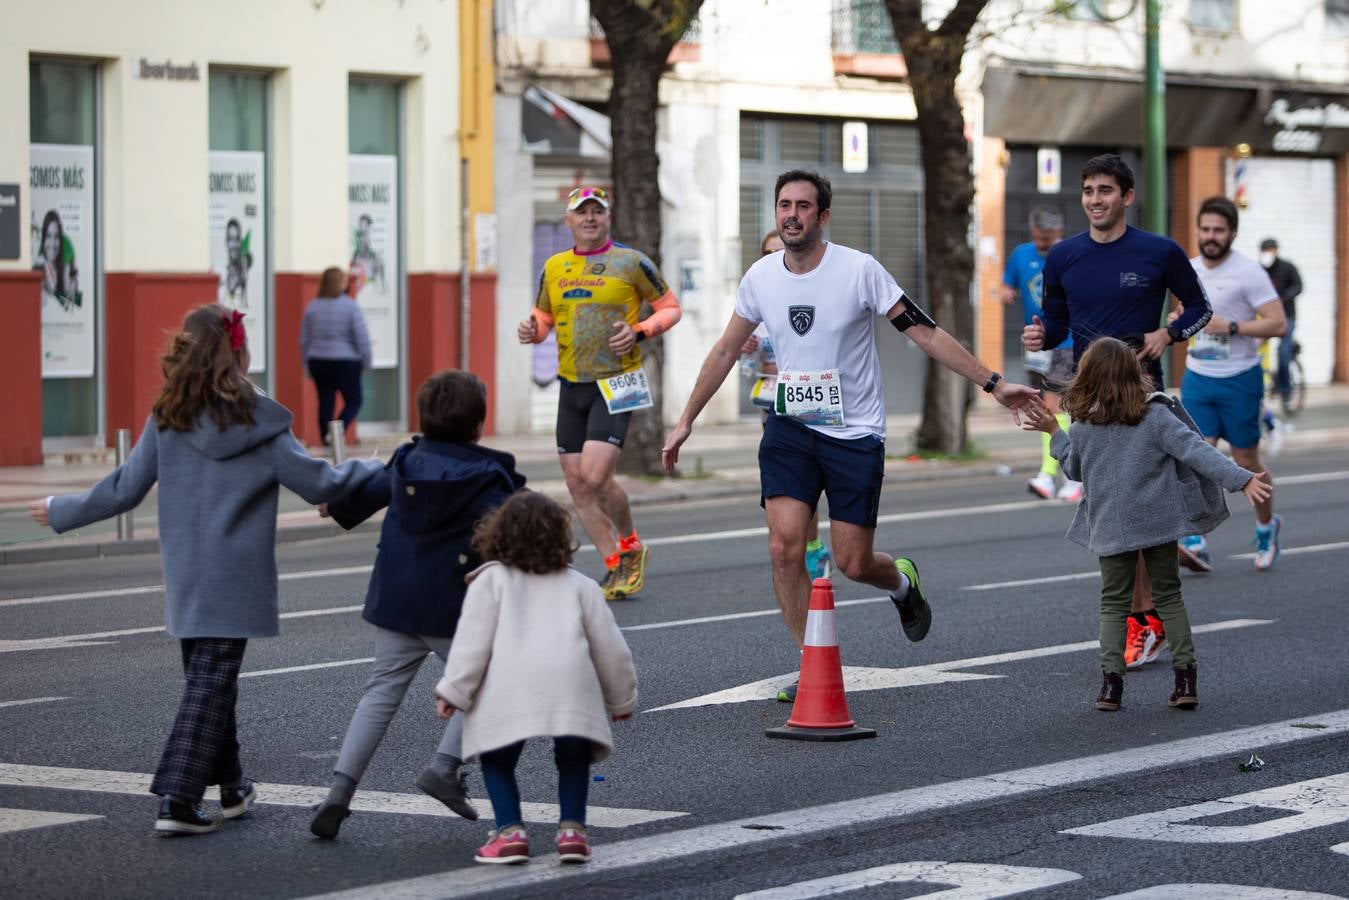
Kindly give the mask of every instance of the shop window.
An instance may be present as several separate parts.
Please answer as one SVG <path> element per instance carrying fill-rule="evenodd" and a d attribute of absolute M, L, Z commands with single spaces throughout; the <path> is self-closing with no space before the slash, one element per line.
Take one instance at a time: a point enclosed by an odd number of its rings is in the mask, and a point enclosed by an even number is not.
<path fill-rule="evenodd" d="M 268 79 L 265 75 L 212 70 L 209 75 L 208 227 L 212 269 L 219 275 L 218 303 L 244 312 L 252 362 L 250 371 L 254 379 L 266 387 L 269 364 L 270 292 L 268 180 L 267 147 Z"/>
<path fill-rule="evenodd" d="M 1342 38 L 1349 37 L 1349 0 L 1325 0 L 1326 31 L 1329 35 Z"/>
<path fill-rule="evenodd" d="M 758 161 L 763 159 L 764 147 L 764 120 L 741 117 L 739 131 L 740 139 L 740 159 Z"/>
<path fill-rule="evenodd" d="M 1192 27 L 1199 29 L 1223 32 L 1230 32 L 1236 29 L 1236 0 L 1190 0 L 1189 21 Z"/>
<path fill-rule="evenodd" d="M 739 191 L 740 240 L 741 254 L 741 271 L 747 270 L 760 256 L 761 243 L 765 234 L 776 227 L 771 205 L 766 200 L 764 188 L 758 185 L 748 185 L 742 184 Z"/>
<path fill-rule="evenodd" d="M 349 256 L 345 262 L 361 283 L 357 298 L 370 331 L 374 365 L 363 374 L 364 403 L 361 416 L 365 421 L 402 422 L 401 327 L 403 316 L 403 271 L 401 245 L 400 87 L 395 81 L 352 79 L 349 84 L 348 133 L 349 156 L 348 214 Z"/>
<path fill-rule="evenodd" d="M 34 60 L 29 64 L 31 241 L 33 268 L 43 272 L 41 309 L 43 436 L 55 438 L 94 436 L 100 431 L 98 340 L 101 312 L 97 230 L 96 141 L 97 72 L 92 65 Z"/>

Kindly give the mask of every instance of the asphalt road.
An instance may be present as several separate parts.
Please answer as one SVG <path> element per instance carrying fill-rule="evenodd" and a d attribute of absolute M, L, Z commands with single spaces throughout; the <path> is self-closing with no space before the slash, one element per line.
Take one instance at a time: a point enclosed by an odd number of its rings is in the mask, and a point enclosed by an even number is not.
<path fill-rule="evenodd" d="M 964 885 L 963 897 L 1246 897 L 1349 896 L 1349 687 L 1345 674 L 1344 573 L 1349 557 L 1349 463 L 1343 453 L 1313 452 L 1277 460 L 1285 555 L 1273 573 L 1256 574 L 1249 557 L 1253 515 L 1237 495 L 1231 521 L 1210 537 L 1216 571 L 1184 577 L 1186 602 L 1198 633 L 1200 708 L 1191 714 L 1167 709 L 1171 678 L 1166 660 L 1128 676 L 1121 712 L 1096 712 L 1096 559 L 1062 538 L 1072 508 L 1031 499 L 1017 479 L 988 477 L 894 486 L 884 496 L 877 546 L 916 558 L 935 612 L 931 636 L 916 646 L 903 639 L 893 607 L 869 587 L 836 581 L 837 617 L 853 717 L 879 733 L 876 740 L 829 744 L 766 740 L 763 729 L 783 724 L 790 709 L 771 700 L 776 680 L 721 698 L 706 696 L 794 674 L 799 657 L 774 610 L 760 510 L 746 498 L 642 507 L 637 520 L 653 554 L 645 592 L 612 608 L 638 660 L 643 713 L 615 727 L 615 755 L 596 768 L 590 796 L 594 863 L 564 871 L 552 857 L 548 807 L 527 809 L 536 859 L 504 871 L 471 862 L 488 826 L 450 816 L 411 785 L 439 735 L 430 700 L 437 665 L 426 665 L 361 786 L 364 803 L 330 844 L 308 835 L 309 803 L 321 795 L 373 651 L 372 631 L 358 616 L 376 538 L 363 535 L 281 547 L 283 636 L 250 644 L 238 711 L 246 769 L 264 785 L 254 812 L 205 837 L 164 840 L 151 835 L 156 799 L 144 793 L 182 690 L 175 646 L 164 633 L 157 559 L 138 557 L 0 567 L 0 896 L 24 898 L 234 896 L 290 898 L 338 893 L 348 897 L 552 896 L 562 889 L 598 897 L 806 897 L 850 890 L 860 897 L 918 897 Z M 553 803 L 554 773 L 543 741 L 527 750 L 519 772 L 525 801 Z M 576 564 L 598 575 L 596 554 L 584 549 Z M 1257 773 L 1237 769 L 1254 752 L 1266 763 Z"/>

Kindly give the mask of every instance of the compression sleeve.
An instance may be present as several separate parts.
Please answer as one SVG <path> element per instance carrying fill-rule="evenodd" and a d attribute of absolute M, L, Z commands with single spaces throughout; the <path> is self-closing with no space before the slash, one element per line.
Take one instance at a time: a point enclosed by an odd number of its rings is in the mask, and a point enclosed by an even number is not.
<path fill-rule="evenodd" d="M 638 322 L 635 330 L 642 332 L 648 338 L 656 336 L 670 329 L 681 319 L 682 311 L 677 299 L 671 291 L 667 290 L 663 295 L 652 301 L 653 314 L 647 318 Z"/>
<path fill-rule="evenodd" d="M 1172 241 L 1167 270 L 1167 286 L 1182 302 L 1185 311 L 1170 325 L 1183 341 L 1202 331 L 1212 317 L 1212 307 L 1194 268 L 1178 244 Z"/>
<path fill-rule="evenodd" d="M 550 314 L 535 306 L 531 311 L 531 315 L 535 322 L 535 333 L 532 343 L 542 343 L 551 331 L 554 323 L 553 318 Z"/>
<path fill-rule="evenodd" d="M 1069 331 L 1068 327 L 1069 317 L 1066 293 L 1063 288 L 1060 271 L 1061 255 L 1055 252 L 1056 248 L 1051 248 L 1042 271 L 1043 286 L 1041 319 L 1045 329 L 1044 349 L 1051 349 L 1057 347 L 1068 337 Z"/>

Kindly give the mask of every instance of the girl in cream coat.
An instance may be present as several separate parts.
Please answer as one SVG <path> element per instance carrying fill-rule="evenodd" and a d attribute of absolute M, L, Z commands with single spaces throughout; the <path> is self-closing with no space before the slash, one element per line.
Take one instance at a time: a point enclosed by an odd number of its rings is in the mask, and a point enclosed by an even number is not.
<path fill-rule="evenodd" d="M 590 856 L 584 826 L 590 762 L 606 759 L 613 745 L 609 721 L 629 718 L 636 708 L 636 675 L 631 654 L 597 583 L 569 566 L 575 547 L 567 512 L 543 495 L 522 490 L 481 524 L 473 546 L 488 563 L 474 572 L 443 676 L 436 688 L 438 714 L 447 719 L 460 709 L 464 713 L 463 757 L 479 757 L 498 828 L 474 858 L 483 863 L 523 863 L 529 859 L 514 771 L 526 738 L 553 736 L 559 776 L 560 825 L 556 848 L 563 862 L 586 862 Z"/>

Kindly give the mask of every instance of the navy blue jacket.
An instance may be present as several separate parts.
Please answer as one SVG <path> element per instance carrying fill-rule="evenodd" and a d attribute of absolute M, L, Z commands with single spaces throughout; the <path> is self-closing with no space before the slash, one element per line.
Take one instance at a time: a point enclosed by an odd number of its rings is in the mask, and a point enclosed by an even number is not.
<path fill-rule="evenodd" d="M 362 616 L 373 625 L 402 633 L 442 637 L 454 636 L 467 587 L 463 577 L 481 563 L 471 548 L 472 531 L 480 519 L 526 483 L 524 476 L 515 471 L 514 456 L 473 443 L 446 443 L 418 437 L 399 447 L 383 470 L 347 498 L 329 505 L 330 515 L 348 530 L 386 506 L 390 508 L 382 525 L 380 541 Z"/>

